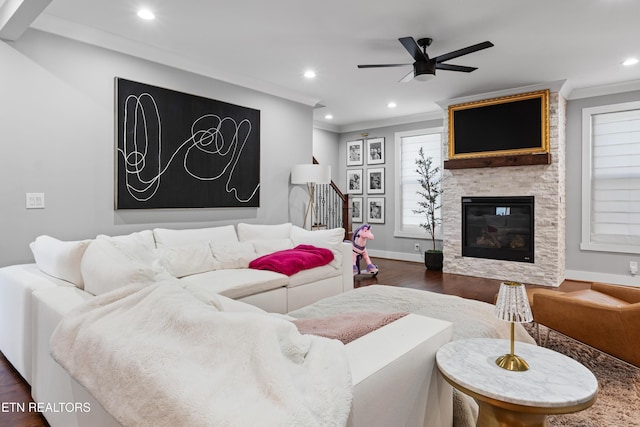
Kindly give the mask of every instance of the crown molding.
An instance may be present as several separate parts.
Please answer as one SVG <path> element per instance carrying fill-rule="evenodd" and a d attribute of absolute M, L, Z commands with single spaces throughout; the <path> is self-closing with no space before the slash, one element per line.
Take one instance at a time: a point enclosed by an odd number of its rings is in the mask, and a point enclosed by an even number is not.
<path fill-rule="evenodd" d="M 421 122 L 433 120 L 442 120 L 444 116 L 442 111 L 432 111 L 413 115 L 387 118 L 383 119 L 349 124 L 338 126 L 338 132 L 341 133 L 351 132 L 376 128 Z"/>
<path fill-rule="evenodd" d="M 38 30 L 73 40 L 165 65 L 267 94 L 313 107 L 319 103 L 320 99 L 307 96 L 285 88 L 239 74 L 211 68 L 185 58 L 177 54 L 115 35 L 43 13 L 34 22 L 31 27 Z"/>
<path fill-rule="evenodd" d="M 610 84 L 597 86 L 573 89 L 570 93 L 567 99 L 570 100 L 594 97 L 613 94 L 640 90 L 640 80 L 632 80 L 634 81 L 629 81 Z"/>

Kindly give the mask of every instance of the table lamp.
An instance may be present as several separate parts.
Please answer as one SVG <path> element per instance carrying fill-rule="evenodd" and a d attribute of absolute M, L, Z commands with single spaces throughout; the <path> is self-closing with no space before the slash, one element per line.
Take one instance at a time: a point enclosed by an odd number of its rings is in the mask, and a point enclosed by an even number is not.
<path fill-rule="evenodd" d="M 495 309 L 495 316 L 499 319 L 510 322 L 510 353 L 499 357 L 495 363 L 502 368 L 512 371 L 526 371 L 529 367 L 526 361 L 520 357 L 514 354 L 514 327 L 515 323 L 525 323 L 533 321 L 533 318 L 524 285 L 517 282 L 505 282 L 501 283 Z"/>
<path fill-rule="evenodd" d="M 305 213 L 303 228 L 306 228 L 306 222 L 310 212 L 311 212 L 311 228 L 313 225 L 313 221 L 315 184 L 329 184 L 331 181 L 331 170 L 330 166 L 324 166 L 317 164 L 300 164 L 293 167 L 291 174 L 291 180 L 292 184 L 307 184 L 309 193 L 309 201 Z"/>

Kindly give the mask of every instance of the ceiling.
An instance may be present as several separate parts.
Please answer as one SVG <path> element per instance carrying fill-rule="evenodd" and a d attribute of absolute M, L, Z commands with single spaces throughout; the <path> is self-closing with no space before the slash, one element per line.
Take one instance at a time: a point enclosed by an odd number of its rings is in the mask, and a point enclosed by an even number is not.
<path fill-rule="evenodd" d="M 640 81 L 640 65 L 625 67 L 620 63 L 628 57 L 640 58 L 640 0 L 548 0 L 526 1 L 502 0 L 323 0 L 181 0 L 53 0 L 33 23 L 32 27 L 206 75 L 314 106 L 314 120 L 322 127 L 342 131 L 369 123 L 440 111 L 436 101 L 566 79 L 566 87 L 574 91 L 598 86 Z M 413 63 L 412 59 L 397 39 L 404 36 L 429 37 L 434 40 L 427 52 L 434 56 L 488 40 L 496 46 L 453 60 L 449 63 L 479 67 L 475 72 L 466 73 L 438 70 L 435 78 L 427 82 L 398 82 L 411 68 L 358 69 L 356 64 Z M 142 21 L 135 15 L 139 6 L 149 7 L 156 15 L 155 21 Z M 302 76 L 307 69 L 314 69 L 317 75 L 312 81 Z M 386 106 L 390 100 L 398 104 L 393 110 Z M 332 120 L 324 119 L 330 112 Z"/>

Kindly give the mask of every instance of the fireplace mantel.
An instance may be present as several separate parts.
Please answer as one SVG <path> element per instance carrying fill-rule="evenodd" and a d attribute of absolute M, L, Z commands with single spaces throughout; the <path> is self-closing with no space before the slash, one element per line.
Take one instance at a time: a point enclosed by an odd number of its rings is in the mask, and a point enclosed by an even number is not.
<path fill-rule="evenodd" d="M 563 82 L 553 82 L 548 86 L 540 85 L 521 88 L 498 93 L 490 93 L 469 98 L 445 101 L 438 104 L 446 111 L 449 104 L 534 90 L 550 88 L 550 145 L 549 153 L 510 154 L 505 156 L 448 159 L 448 121 L 445 113 L 443 143 L 443 155 L 445 162 L 443 174 L 442 219 L 444 261 L 443 271 L 447 273 L 473 276 L 558 287 L 564 279 L 566 212 L 565 202 L 566 180 L 566 100 L 562 95 L 561 87 Z M 462 221 L 460 205 L 462 197 L 523 196 L 535 196 L 535 259 L 533 263 L 527 263 L 462 256 Z"/>
<path fill-rule="evenodd" d="M 551 164 L 551 157 L 550 153 L 540 153 L 536 154 L 528 154 L 505 156 L 481 157 L 461 159 L 452 159 L 444 161 L 444 169 L 459 169 L 482 168 L 494 167 L 515 166 L 538 165 Z"/>

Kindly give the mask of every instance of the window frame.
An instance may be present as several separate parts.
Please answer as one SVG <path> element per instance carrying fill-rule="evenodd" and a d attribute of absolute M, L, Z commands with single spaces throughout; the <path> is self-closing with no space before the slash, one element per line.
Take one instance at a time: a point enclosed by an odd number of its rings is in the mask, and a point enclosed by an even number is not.
<path fill-rule="evenodd" d="M 592 202 L 592 180 L 593 142 L 592 138 L 593 122 L 592 117 L 601 114 L 620 112 L 631 110 L 640 110 L 640 101 L 612 104 L 590 107 L 586 107 L 582 109 L 582 170 L 581 174 L 582 196 L 582 212 L 581 235 L 580 250 L 617 253 L 640 254 L 640 246 L 636 245 L 632 245 L 609 243 L 593 242 L 591 236 Z"/>
<path fill-rule="evenodd" d="M 395 165 L 396 177 L 394 187 L 395 192 L 394 203 L 394 237 L 421 239 L 430 239 L 430 235 L 424 229 L 419 227 L 405 228 L 402 219 L 402 209 L 403 205 L 402 194 L 402 138 L 416 136 L 425 135 L 440 134 L 440 141 L 439 145 L 440 151 L 440 157 L 439 162 L 440 172 L 442 175 L 444 158 L 443 151 L 443 138 L 444 126 L 436 126 L 434 127 L 425 128 L 409 131 L 396 132 L 394 135 Z M 435 238 L 442 241 L 442 226 L 438 225 L 436 228 Z"/>

